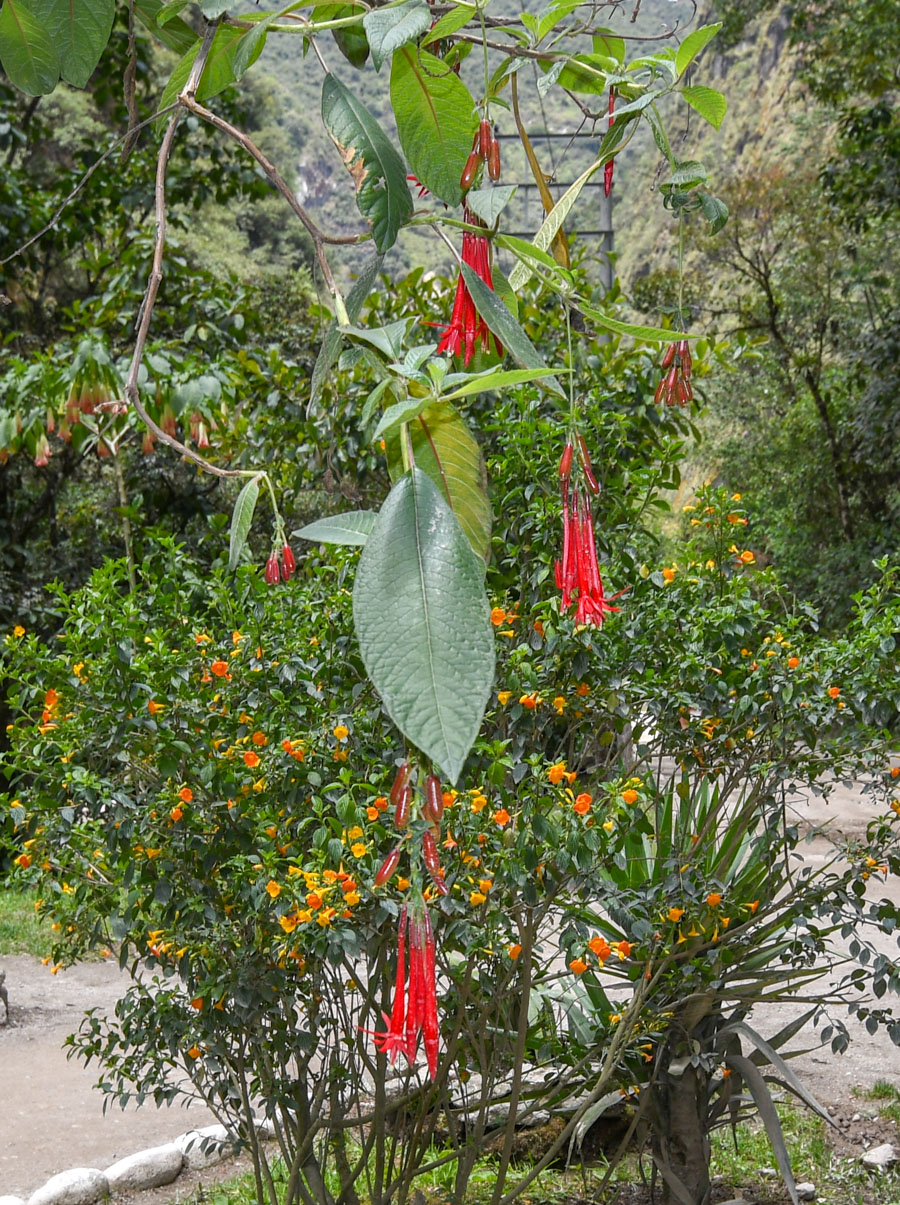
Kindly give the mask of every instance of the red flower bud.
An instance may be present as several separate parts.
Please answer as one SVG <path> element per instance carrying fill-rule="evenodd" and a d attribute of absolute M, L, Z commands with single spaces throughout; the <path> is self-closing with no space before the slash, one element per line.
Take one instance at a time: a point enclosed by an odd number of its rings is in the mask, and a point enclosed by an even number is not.
<path fill-rule="evenodd" d="M 394 874 L 398 864 L 401 852 L 400 847 L 396 847 L 389 854 L 376 874 L 374 881 L 375 886 L 381 886 L 390 881 Z"/>
<path fill-rule="evenodd" d="M 473 150 L 470 154 L 467 160 L 462 174 L 460 180 L 460 189 L 464 192 L 468 190 L 474 181 L 480 162 L 480 158 L 478 152 Z"/>
<path fill-rule="evenodd" d="M 279 567 L 277 557 L 273 555 L 267 560 L 265 570 L 265 580 L 268 585 L 278 584 L 280 577 Z"/>
<path fill-rule="evenodd" d="M 399 830 L 403 830 L 408 826 L 409 820 L 410 806 L 412 795 L 412 788 L 406 784 L 401 790 L 398 795 L 395 807 L 395 827 Z"/>
<path fill-rule="evenodd" d="M 559 465 L 559 477 L 561 481 L 569 479 L 574 449 L 572 443 L 568 442 L 565 447 Z"/>
<path fill-rule="evenodd" d="M 600 491 L 600 487 L 594 476 L 590 457 L 586 442 L 580 434 L 577 437 L 579 449 L 579 457 L 582 467 L 586 485 L 592 494 L 598 495 Z"/>
<path fill-rule="evenodd" d="M 432 831 L 428 830 L 422 835 L 422 845 L 423 855 L 426 867 L 431 875 L 440 874 L 440 866 L 439 855 L 435 838 Z"/>
<path fill-rule="evenodd" d="M 288 583 L 296 568 L 296 563 L 291 548 L 286 543 L 283 547 L 281 557 L 281 576 L 284 581 Z"/>
<path fill-rule="evenodd" d="M 425 802 L 423 812 L 425 819 L 439 825 L 443 815 L 444 807 L 440 779 L 434 774 L 427 776 L 425 783 Z"/>
<path fill-rule="evenodd" d="M 490 179 L 495 182 L 500 179 L 501 171 L 500 148 L 499 142 L 495 138 L 492 139 L 488 158 L 488 168 Z"/>
<path fill-rule="evenodd" d="M 491 125 L 488 120 L 482 120 L 479 127 L 479 150 L 480 156 L 483 160 L 487 160 L 490 154 L 491 146 L 493 139 Z"/>

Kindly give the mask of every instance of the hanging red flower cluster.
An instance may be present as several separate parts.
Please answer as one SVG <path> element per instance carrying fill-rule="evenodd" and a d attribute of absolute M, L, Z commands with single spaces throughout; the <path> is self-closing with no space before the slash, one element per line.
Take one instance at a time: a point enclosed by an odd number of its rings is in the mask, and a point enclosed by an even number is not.
<path fill-rule="evenodd" d="M 586 489 L 577 484 L 572 489 L 571 478 L 574 447 L 571 442 L 567 443 L 560 462 L 559 475 L 563 514 L 563 546 L 562 559 L 555 562 L 555 582 L 562 593 L 561 606 L 566 612 L 576 600 L 575 622 L 579 624 L 602 625 L 606 612 L 615 612 L 620 609 L 610 604 L 625 591 L 607 598 L 599 572 L 591 509 L 588 493 L 599 494 L 599 488 L 593 473 L 584 438 L 578 436 L 579 458 Z"/>
<path fill-rule="evenodd" d="M 376 1049 L 387 1054 L 392 1064 L 402 1052 L 412 1066 L 418 1057 L 420 1037 L 424 1037 L 424 1046 L 430 1077 L 435 1078 L 438 1066 L 439 1030 L 437 1009 L 434 936 L 426 905 L 421 901 L 413 904 L 411 911 L 405 904 L 401 910 L 398 934 L 397 964 L 392 1014 L 383 1013 L 386 1030 L 374 1033 Z M 407 933 L 409 944 L 409 973 L 407 979 L 406 968 Z"/>
<path fill-rule="evenodd" d="M 680 340 L 668 346 L 662 362 L 663 375 L 655 392 L 654 401 L 657 405 L 664 397 L 667 406 L 684 406 L 694 398 L 691 383 L 692 360 L 687 340 Z"/>
<path fill-rule="evenodd" d="M 461 272 L 460 274 L 450 323 L 446 328 L 437 348 L 437 354 L 449 353 L 464 356 L 464 364 L 468 367 L 479 341 L 486 352 L 490 347 L 491 333 L 484 319 L 479 315 Z M 488 287 L 493 289 L 491 269 L 491 250 L 490 243 L 486 236 L 466 231 L 463 235 L 461 259 L 473 269 Z M 468 224 L 483 227 L 483 223 L 465 207 L 464 219 Z M 498 355 L 502 355 L 502 346 L 495 336 L 494 340 Z"/>

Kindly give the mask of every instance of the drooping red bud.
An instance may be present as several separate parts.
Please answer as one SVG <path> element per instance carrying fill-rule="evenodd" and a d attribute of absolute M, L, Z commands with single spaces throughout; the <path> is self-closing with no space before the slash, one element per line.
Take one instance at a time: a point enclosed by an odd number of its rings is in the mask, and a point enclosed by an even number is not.
<path fill-rule="evenodd" d="M 432 876 L 440 873 L 440 863 L 436 840 L 432 831 L 428 830 L 422 835 L 422 845 L 423 855 L 426 867 Z"/>
<path fill-rule="evenodd" d="M 276 556 L 272 554 L 266 562 L 265 573 L 265 580 L 268 585 L 278 584 L 280 580 L 280 575 L 278 561 Z"/>
<path fill-rule="evenodd" d="M 569 480 L 574 449 L 572 442 L 567 442 L 560 460 L 559 469 L 559 477 L 561 481 Z"/>
<path fill-rule="evenodd" d="M 282 549 L 281 560 L 281 570 L 282 578 L 285 582 L 289 581 L 296 569 L 296 564 L 294 556 L 289 545 L 285 544 Z"/>
<path fill-rule="evenodd" d="M 497 182 L 500 179 L 501 171 L 500 146 L 497 138 L 492 138 L 488 159 L 488 170 L 491 181 Z"/>
<path fill-rule="evenodd" d="M 490 121 L 484 119 L 480 122 L 479 131 L 479 150 L 480 156 L 484 161 L 489 158 L 493 138 L 491 125 Z"/>
<path fill-rule="evenodd" d="M 596 496 L 600 494 L 600 487 L 593 473 L 591 461 L 588 449 L 583 436 L 579 434 L 577 437 L 579 449 L 579 457 L 583 472 L 586 484 L 590 492 Z"/>
<path fill-rule="evenodd" d="M 472 151 L 467 160 L 462 174 L 460 180 L 460 189 L 464 192 L 468 190 L 474 181 L 481 160 L 477 151 Z"/>
<path fill-rule="evenodd" d="M 440 779 L 434 774 L 427 776 L 425 783 L 425 802 L 423 812 L 424 818 L 435 824 L 439 824 L 443 815 L 444 807 Z"/>
<path fill-rule="evenodd" d="M 408 761 L 401 764 L 396 773 L 394 781 L 389 795 L 391 805 L 396 806 L 401 793 L 406 786 L 410 776 L 411 766 Z"/>
<path fill-rule="evenodd" d="M 408 784 L 401 789 L 398 795 L 395 807 L 395 827 L 399 830 L 405 829 L 409 824 L 410 807 L 412 795 L 412 789 Z"/>
<path fill-rule="evenodd" d="M 374 881 L 374 886 L 381 886 L 389 882 L 394 874 L 398 864 L 401 852 L 400 846 L 391 851 L 376 874 Z"/>

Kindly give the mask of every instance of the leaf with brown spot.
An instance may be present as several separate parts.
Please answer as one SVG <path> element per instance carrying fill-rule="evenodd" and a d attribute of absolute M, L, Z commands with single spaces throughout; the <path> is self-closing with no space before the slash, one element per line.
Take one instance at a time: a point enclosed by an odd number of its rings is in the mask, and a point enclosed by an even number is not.
<path fill-rule="evenodd" d="M 399 230 L 412 214 L 413 205 L 406 177 L 405 163 L 375 118 L 348 88 L 332 74 L 327 74 L 323 85 L 322 114 L 324 123 L 355 183 L 357 204 L 362 215 L 372 224 L 374 241 L 378 251 L 383 253 L 394 244 Z"/>

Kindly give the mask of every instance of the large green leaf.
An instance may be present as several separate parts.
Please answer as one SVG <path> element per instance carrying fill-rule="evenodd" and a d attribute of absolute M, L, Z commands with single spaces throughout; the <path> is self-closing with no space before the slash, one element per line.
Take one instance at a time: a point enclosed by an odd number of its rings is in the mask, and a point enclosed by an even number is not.
<path fill-rule="evenodd" d="M 408 428 L 415 464 L 427 474 L 441 491 L 449 503 L 476 553 L 486 562 L 490 551 L 491 513 L 487 490 L 487 474 L 480 448 L 462 417 L 452 405 L 441 403 L 427 408 L 410 420 Z M 389 470 L 394 481 L 404 472 L 399 434 L 395 431 L 387 437 Z"/>
<path fill-rule="evenodd" d="M 0 13 L 0 63 L 14 86 L 29 95 L 42 95 L 53 91 L 59 79 L 59 59 L 57 48 L 49 30 L 34 10 L 34 5 L 23 0 L 4 0 Z"/>
<path fill-rule="evenodd" d="M 357 205 L 360 211 L 372 224 L 374 241 L 378 250 L 383 253 L 392 246 L 402 225 L 412 215 L 413 207 L 403 161 L 379 124 L 354 93 L 332 74 L 327 74 L 323 85 L 322 100 L 322 120 L 356 184 Z"/>
<path fill-rule="evenodd" d="M 239 493 L 234 506 L 230 532 L 229 569 L 233 571 L 237 565 L 248 537 L 260 491 L 260 476 L 254 476 L 249 479 Z"/>
<path fill-rule="evenodd" d="M 718 130 L 727 112 L 727 100 L 723 94 L 715 89 L 701 85 L 683 87 L 681 91 L 685 99 L 701 116 Z"/>
<path fill-rule="evenodd" d="M 579 303 L 579 307 L 585 316 L 589 317 L 599 325 L 613 332 L 652 342 L 663 342 L 670 343 L 678 340 L 695 338 L 699 337 L 688 333 L 669 329 L 652 327 L 620 321 L 585 303 Z"/>
<path fill-rule="evenodd" d="M 375 511 L 359 510 L 340 514 L 316 520 L 293 532 L 292 536 L 316 542 L 346 545 L 364 545 L 374 528 L 377 517 Z"/>
<path fill-rule="evenodd" d="M 357 69 L 363 67 L 369 55 L 369 47 L 366 34 L 361 20 L 357 23 L 332 29 L 332 36 L 343 56 Z M 354 4 L 326 4 L 318 7 L 315 16 L 316 23 L 343 19 L 363 14 L 365 10 Z"/>
<path fill-rule="evenodd" d="M 170 49 L 179 54 L 184 54 L 196 43 L 196 33 L 182 18 L 168 18 L 162 26 L 158 25 L 157 19 L 164 8 L 162 0 L 134 0 L 134 8 L 135 14 L 154 36 Z"/>
<path fill-rule="evenodd" d="M 470 150 L 477 123 L 474 100 L 465 85 L 445 63 L 427 52 L 406 46 L 394 53 L 392 66 L 390 92 L 401 145 L 412 172 L 436 197 L 455 208 L 462 202 L 460 179 Z"/>
<path fill-rule="evenodd" d="M 230 85 L 236 82 L 234 63 L 238 46 L 244 35 L 243 28 L 222 25 L 218 28 L 214 36 L 207 62 L 201 75 L 196 94 L 197 100 L 202 102 L 217 95 Z M 175 102 L 187 83 L 193 65 L 202 42 L 198 38 L 194 45 L 181 59 L 170 77 L 159 103 L 159 108 L 163 109 Z M 249 57 L 248 67 L 263 49 L 262 41 Z M 157 124 L 157 128 L 163 128 L 170 118 L 164 117 Z"/>
<path fill-rule="evenodd" d="M 462 262 L 461 269 L 465 282 L 480 315 L 516 361 L 524 368 L 542 370 L 541 379 L 544 387 L 562 396 L 562 390 L 549 368 L 507 307 L 468 264 Z"/>
<path fill-rule="evenodd" d="M 427 475 L 416 467 L 393 486 L 359 560 L 353 595 L 354 622 L 364 665 L 389 715 L 408 740 L 432 760 L 451 783 L 455 783 L 478 732 L 494 678 L 493 638 L 483 580 L 483 568 L 442 495 Z"/>
<path fill-rule="evenodd" d="M 74 87 L 83 88 L 91 77 L 109 40 L 115 13 L 115 0 L 31 0 L 33 10 L 50 35 L 58 56 L 60 73 L 63 79 Z"/>
<path fill-rule="evenodd" d="M 380 70 L 383 63 L 394 51 L 417 38 L 431 26 L 432 13 L 423 0 L 406 0 L 402 4 L 371 9 L 362 20 L 376 70 Z"/>
<path fill-rule="evenodd" d="M 701 27 L 687 35 L 679 47 L 675 56 L 675 68 L 677 76 L 681 76 L 686 69 L 719 31 L 722 23 L 721 22 Z"/>

